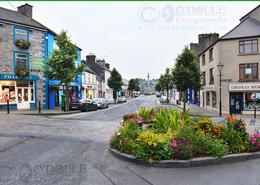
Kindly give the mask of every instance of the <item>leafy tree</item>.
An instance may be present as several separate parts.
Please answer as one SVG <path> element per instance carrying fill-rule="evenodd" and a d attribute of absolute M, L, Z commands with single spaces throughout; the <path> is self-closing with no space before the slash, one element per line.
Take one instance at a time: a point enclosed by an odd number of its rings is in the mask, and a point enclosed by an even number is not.
<path fill-rule="evenodd" d="M 133 93 L 133 91 L 139 91 L 140 90 L 139 83 L 140 85 L 140 80 L 137 78 L 133 79 L 130 79 L 128 85 L 128 89 L 131 93 L 131 97 Z"/>
<path fill-rule="evenodd" d="M 166 90 L 167 99 L 167 103 L 169 103 L 169 92 L 171 88 L 172 90 L 173 86 L 173 78 L 171 72 L 169 68 L 166 68 L 165 73 L 166 74 L 161 75 L 158 82 L 160 84 L 162 92 L 164 90 Z"/>
<path fill-rule="evenodd" d="M 161 92 L 162 91 L 162 87 L 160 81 L 158 80 L 156 84 L 155 89 L 157 92 Z"/>
<path fill-rule="evenodd" d="M 115 103 L 116 103 L 117 95 L 118 90 L 120 90 L 123 84 L 122 78 L 119 72 L 114 68 L 112 69 L 114 70 L 112 70 L 110 78 L 108 80 L 108 85 L 112 90 L 113 88 L 113 98 Z"/>
<path fill-rule="evenodd" d="M 197 58 L 194 53 L 189 50 L 188 47 L 185 47 L 180 55 L 177 57 L 175 66 L 172 71 L 173 81 L 178 91 L 183 92 L 184 95 L 183 100 L 184 104 L 183 108 L 183 112 L 185 112 L 186 108 L 187 94 L 188 89 L 191 88 L 194 90 L 199 90 L 201 86 L 200 74 L 199 63 L 198 64 Z"/>
<path fill-rule="evenodd" d="M 56 42 L 57 48 L 53 50 L 51 57 L 47 60 L 44 66 L 45 74 L 49 79 L 54 80 L 60 80 L 61 82 L 65 87 L 65 92 L 64 92 L 67 100 L 65 104 L 65 111 L 67 111 L 69 107 L 69 86 L 68 86 L 70 82 L 74 81 L 78 74 L 82 73 L 85 69 L 85 65 L 83 64 L 82 64 L 78 66 L 75 62 L 78 58 L 78 54 L 76 45 L 72 43 L 69 36 L 68 36 L 66 31 L 62 30 L 61 33 L 56 36 Z"/>

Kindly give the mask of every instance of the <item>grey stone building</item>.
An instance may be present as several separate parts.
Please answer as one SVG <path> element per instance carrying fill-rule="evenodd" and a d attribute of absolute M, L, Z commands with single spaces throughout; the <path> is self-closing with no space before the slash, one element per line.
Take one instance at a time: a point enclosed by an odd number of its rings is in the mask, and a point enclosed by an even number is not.
<path fill-rule="evenodd" d="M 14 11 L 0 7 L 0 109 L 6 109 L 7 99 L 10 103 L 11 109 L 30 109 L 36 108 L 38 100 L 40 101 L 44 107 L 47 107 L 48 97 L 48 87 L 41 68 L 42 63 L 48 56 L 50 51 L 53 47 L 54 37 L 55 33 L 43 25 L 33 19 L 33 6 L 26 4 L 18 7 L 17 11 Z"/>

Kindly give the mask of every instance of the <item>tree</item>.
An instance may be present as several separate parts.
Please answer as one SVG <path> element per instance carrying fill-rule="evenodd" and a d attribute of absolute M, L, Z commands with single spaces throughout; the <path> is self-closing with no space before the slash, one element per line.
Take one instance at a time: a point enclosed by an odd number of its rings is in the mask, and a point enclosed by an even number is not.
<path fill-rule="evenodd" d="M 192 51 L 187 48 L 189 47 L 185 47 L 180 55 L 177 57 L 175 66 L 172 71 L 173 80 L 175 87 L 176 85 L 177 90 L 183 92 L 184 96 L 183 97 L 184 106 L 183 107 L 183 112 L 187 111 L 186 110 L 187 92 L 187 91 L 190 87 L 191 88 L 195 90 L 199 90 L 201 86 L 200 73 L 199 64 L 197 60 L 197 58 L 194 53 L 190 52 Z"/>
<path fill-rule="evenodd" d="M 165 73 L 166 74 L 161 75 L 158 82 L 160 84 L 161 88 L 161 90 L 166 90 L 167 98 L 167 103 L 169 103 L 169 90 L 173 88 L 173 78 L 171 72 L 169 68 L 166 68 Z"/>
<path fill-rule="evenodd" d="M 119 72 L 114 68 L 112 69 L 114 70 L 112 70 L 110 78 L 108 80 L 108 85 L 112 90 L 113 88 L 113 98 L 115 103 L 116 103 L 117 95 L 117 93 L 121 88 L 123 84 L 122 78 Z"/>
<path fill-rule="evenodd" d="M 76 45 L 72 43 L 69 36 L 68 36 L 66 31 L 62 30 L 61 33 L 56 36 L 56 42 L 57 48 L 53 50 L 51 57 L 47 60 L 44 66 L 45 74 L 49 79 L 54 80 L 60 80 L 60 83 L 65 86 L 65 91 L 64 93 L 66 97 L 65 108 L 66 112 L 69 108 L 69 86 L 68 86 L 70 82 L 74 81 L 78 74 L 82 73 L 85 69 L 85 65 L 83 64 L 82 64 L 78 66 L 75 62 L 78 58 L 78 54 Z"/>
<path fill-rule="evenodd" d="M 128 85 L 128 89 L 131 93 L 131 95 L 132 97 L 133 91 L 139 91 L 140 89 L 139 85 L 140 81 L 138 78 L 134 78 L 136 79 L 130 79 Z"/>
<path fill-rule="evenodd" d="M 162 90 L 162 86 L 159 80 L 158 80 L 156 84 L 155 89 L 157 92 L 161 92 Z"/>

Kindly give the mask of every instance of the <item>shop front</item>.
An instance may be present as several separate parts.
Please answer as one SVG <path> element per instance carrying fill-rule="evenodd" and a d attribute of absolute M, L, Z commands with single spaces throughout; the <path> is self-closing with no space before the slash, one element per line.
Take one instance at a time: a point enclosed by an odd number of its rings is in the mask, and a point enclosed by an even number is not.
<path fill-rule="evenodd" d="M 259 111 L 260 109 L 260 84 L 259 82 L 253 83 L 254 82 L 250 83 L 240 83 L 230 84 L 229 87 L 230 103 L 229 101 L 230 113 L 233 114 L 252 114 L 254 110 L 255 106 L 257 111 Z"/>
<path fill-rule="evenodd" d="M 32 109 L 36 108 L 36 87 L 37 77 L 33 77 L 31 76 L 27 77 L 24 79 L 20 79 L 15 75 L 0 75 L 0 110 L 6 110 L 7 108 L 7 103 L 9 99 L 10 110 L 25 109 Z"/>

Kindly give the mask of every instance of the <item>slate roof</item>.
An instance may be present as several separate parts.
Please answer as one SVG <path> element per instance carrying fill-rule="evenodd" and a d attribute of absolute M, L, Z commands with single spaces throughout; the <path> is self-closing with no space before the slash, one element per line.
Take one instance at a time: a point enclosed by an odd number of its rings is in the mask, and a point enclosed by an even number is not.
<path fill-rule="evenodd" d="M 251 18 L 248 18 L 246 19 L 238 24 L 238 25 L 226 34 L 220 38 L 220 40 L 231 39 L 240 38 L 249 37 L 260 36 L 260 22 L 256 20 Z"/>
<path fill-rule="evenodd" d="M 37 21 L 26 16 L 16 11 L 11 10 L 1 7 L 0 8 L 0 20 L 11 22 L 24 25 L 27 26 L 42 29 L 47 30 L 51 32 L 55 35 L 56 35 L 56 33 L 42 24 Z"/>
<path fill-rule="evenodd" d="M 86 72 L 93 74 L 95 74 L 96 76 L 96 74 L 91 68 L 87 67 L 86 68 Z"/>

